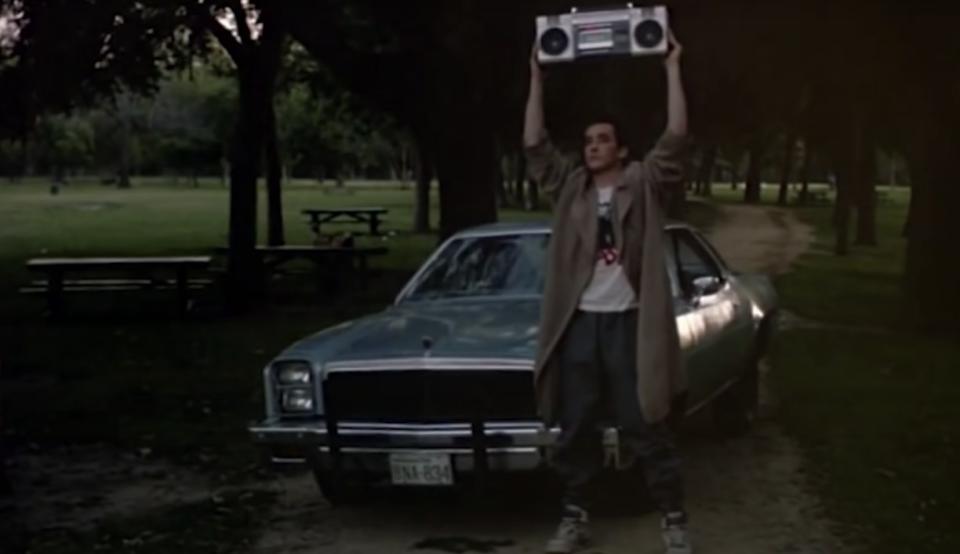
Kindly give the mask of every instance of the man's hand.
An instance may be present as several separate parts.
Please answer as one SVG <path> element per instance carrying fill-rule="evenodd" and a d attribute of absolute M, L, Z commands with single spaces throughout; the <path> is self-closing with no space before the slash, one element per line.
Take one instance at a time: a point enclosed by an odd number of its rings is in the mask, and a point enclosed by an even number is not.
<path fill-rule="evenodd" d="M 543 79 L 543 71 L 538 58 L 539 47 L 536 41 L 533 44 L 529 63 L 530 65 L 531 81 L 536 81 L 542 83 Z"/>
<path fill-rule="evenodd" d="M 683 48 L 671 30 L 668 30 L 668 38 L 669 50 L 664 59 L 664 64 L 668 67 L 679 67 L 680 58 L 682 57 Z"/>

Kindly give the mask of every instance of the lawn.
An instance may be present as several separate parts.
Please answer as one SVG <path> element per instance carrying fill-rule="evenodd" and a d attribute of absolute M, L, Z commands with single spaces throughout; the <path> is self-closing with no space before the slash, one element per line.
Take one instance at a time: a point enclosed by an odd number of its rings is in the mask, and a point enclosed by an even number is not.
<path fill-rule="evenodd" d="M 831 516 L 853 543 L 866 545 L 866 551 L 883 554 L 960 552 L 960 536 L 955 525 L 960 519 L 960 369 L 960 345 L 916 336 L 899 325 L 900 300 L 899 287 L 906 241 L 899 235 L 907 210 L 907 192 L 894 189 L 878 210 L 879 247 L 855 247 L 848 257 L 833 256 L 829 208 L 799 208 L 797 214 L 816 228 L 816 241 L 812 250 L 800 259 L 795 271 L 779 279 L 777 285 L 788 310 L 820 323 L 820 327 L 789 330 L 781 334 L 774 353 L 772 379 L 780 404 L 779 416 L 787 431 L 797 438 L 807 454 L 807 469 Z"/>

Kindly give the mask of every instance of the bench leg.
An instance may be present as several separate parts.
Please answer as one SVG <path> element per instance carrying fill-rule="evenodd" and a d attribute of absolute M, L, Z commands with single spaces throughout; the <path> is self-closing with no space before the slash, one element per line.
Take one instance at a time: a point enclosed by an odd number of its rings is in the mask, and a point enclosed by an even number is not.
<path fill-rule="evenodd" d="M 189 302 L 190 302 L 188 286 L 187 272 L 186 268 L 178 267 L 176 271 L 176 289 L 178 309 L 178 315 L 184 318 L 189 310 Z"/>
<path fill-rule="evenodd" d="M 63 282 L 64 280 L 63 273 L 59 271 L 54 271 L 49 274 L 48 287 L 47 296 L 48 294 L 48 307 L 51 319 L 58 319 L 62 317 L 64 304 L 63 293 Z"/>

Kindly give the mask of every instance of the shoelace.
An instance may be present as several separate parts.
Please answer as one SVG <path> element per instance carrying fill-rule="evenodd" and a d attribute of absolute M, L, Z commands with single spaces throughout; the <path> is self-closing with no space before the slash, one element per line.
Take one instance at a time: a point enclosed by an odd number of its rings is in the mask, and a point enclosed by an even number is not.
<path fill-rule="evenodd" d="M 687 542 L 686 537 L 686 532 L 685 528 L 677 526 L 669 526 L 664 530 L 664 534 L 668 542 L 670 547 L 681 547 L 686 546 Z"/>
<path fill-rule="evenodd" d="M 560 521 L 558 532 L 559 535 L 568 536 L 576 536 L 579 532 L 579 520 L 570 518 L 565 518 Z"/>

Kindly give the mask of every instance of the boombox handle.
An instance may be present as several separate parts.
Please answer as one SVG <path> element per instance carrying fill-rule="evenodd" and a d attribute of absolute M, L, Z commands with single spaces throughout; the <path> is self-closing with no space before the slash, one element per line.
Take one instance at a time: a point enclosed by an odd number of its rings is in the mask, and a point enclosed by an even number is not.
<path fill-rule="evenodd" d="M 597 11 L 613 11 L 618 10 L 623 8 L 618 5 L 616 6 L 605 6 L 591 7 L 590 12 Z M 627 2 L 626 5 L 627 9 L 633 9 L 634 7 L 633 2 Z M 570 10 L 573 15 L 579 12 L 578 8 L 574 6 Z"/>

